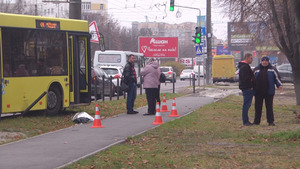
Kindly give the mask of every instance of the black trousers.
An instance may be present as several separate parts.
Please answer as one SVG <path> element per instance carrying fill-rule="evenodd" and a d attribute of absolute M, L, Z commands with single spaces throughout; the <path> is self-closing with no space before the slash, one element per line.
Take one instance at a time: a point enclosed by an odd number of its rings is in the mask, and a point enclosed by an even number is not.
<path fill-rule="evenodd" d="M 155 114 L 156 112 L 156 100 L 158 91 L 157 90 L 159 89 L 155 88 L 146 88 L 145 90 L 148 106 L 148 113 L 151 114 Z"/>
<path fill-rule="evenodd" d="M 156 102 L 159 102 L 159 105 L 161 105 L 160 94 L 160 85 L 158 85 L 157 91 Z"/>
<path fill-rule="evenodd" d="M 256 95 L 255 98 L 255 116 L 254 123 L 256 124 L 260 124 L 262 112 L 263 100 L 265 100 L 266 114 L 268 124 L 269 123 L 273 123 L 274 121 L 273 105 L 273 101 L 274 95 L 268 95 L 264 96 L 260 95 Z"/>

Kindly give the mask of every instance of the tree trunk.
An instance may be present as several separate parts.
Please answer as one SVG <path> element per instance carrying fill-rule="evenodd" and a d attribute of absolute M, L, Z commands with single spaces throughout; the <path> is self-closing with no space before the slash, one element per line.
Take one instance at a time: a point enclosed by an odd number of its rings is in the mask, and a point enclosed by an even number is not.
<path fill-rule="evenodd" d="M 294 76 L 294 87 L 296 95 L 296 105 L 300 105 L 300 71 L 298 70 L 293 72 Z"/>

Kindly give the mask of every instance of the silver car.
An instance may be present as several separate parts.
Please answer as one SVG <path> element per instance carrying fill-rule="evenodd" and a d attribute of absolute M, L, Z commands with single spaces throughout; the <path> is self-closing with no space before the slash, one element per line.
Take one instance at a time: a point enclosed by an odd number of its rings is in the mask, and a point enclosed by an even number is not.
<path fill-rule="evenodd" d="M 172 67 L 170 66 L 161 66 L 160 69 L 161 72 L 165 74 L 166 78 L 166 81 L 175 82 L 176 82 L 176 72 L 174 72 Z M 174 80 L 173 78 L 174 75 Z"/>
<path fill-rule="evenodd" d="M 284 82 L 288 82 L 293 83 L 294 81 L 292 70 L 291 64 L 283 64 L 279 66 L 278 65 L 277 69 L 281 78 L 281 81 Z"/>

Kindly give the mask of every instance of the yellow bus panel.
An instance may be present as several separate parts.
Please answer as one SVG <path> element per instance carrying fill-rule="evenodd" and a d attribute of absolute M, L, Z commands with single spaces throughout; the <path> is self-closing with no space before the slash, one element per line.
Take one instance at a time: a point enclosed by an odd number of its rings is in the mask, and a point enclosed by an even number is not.
<path fill-rule="evenodd" d="M 63 107 L 69 107 L 70 102 L 69 101 L 69 82 L 67 76 L 58 76 L 56 77 L 50 76 L 48 77 L 29 77 L 19 78 L 21 77 L 16 78 L 10 77 L 12 78 L 4 78 L 3 84 L 2 107 L 3 113 L 22 112 L 34 102 L 43 92 L 47 92 L 51 84 L 56 82 L 60 84 L 62 88 L 63 93 L 62 95 Z M 42 99 L 38 101 L 34 107 L 30 110 L 45 110 L 47 107 L 47 93 Z"/>

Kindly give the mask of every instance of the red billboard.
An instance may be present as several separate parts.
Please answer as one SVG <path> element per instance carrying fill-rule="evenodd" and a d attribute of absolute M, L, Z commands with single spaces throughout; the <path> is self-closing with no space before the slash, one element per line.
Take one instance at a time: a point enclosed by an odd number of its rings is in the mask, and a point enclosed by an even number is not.
<path fill-rule="evenodd" d="M 173 57 L 178 57 L 178 37 L 139 37 L 139 52 L 144 54 L 147 57 L 168 57 L 166 58 Z"/>

